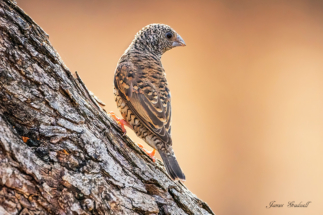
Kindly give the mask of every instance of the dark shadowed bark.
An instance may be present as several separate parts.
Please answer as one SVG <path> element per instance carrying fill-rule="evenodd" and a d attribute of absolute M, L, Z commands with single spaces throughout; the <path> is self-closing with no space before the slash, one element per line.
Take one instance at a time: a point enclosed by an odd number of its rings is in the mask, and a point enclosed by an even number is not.
<path fill-rule="evenodd" d="M 182 183 L 172 181 L 166 173 L 161 162 L 153 163 L 149 157 L 126 136 L 122 136 L 120 128 L 116 124 L 100 107 L 78 76 L 74 77 L 49 42 L 47 34 L 27 15 L 13 2 L 9 0 L 0 0 L 0 214 L 107 214 L 213 214 L 210 208 L 187 189 Z"/>

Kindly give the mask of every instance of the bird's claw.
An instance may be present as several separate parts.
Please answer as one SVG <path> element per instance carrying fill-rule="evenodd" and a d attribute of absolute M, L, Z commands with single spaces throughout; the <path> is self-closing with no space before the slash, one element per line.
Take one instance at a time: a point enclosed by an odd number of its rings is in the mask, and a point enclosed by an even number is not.
<path fill-rule="evenodd" d="M 115 112 L 111 111 L 109 113 L 111 116 L 117 123 L 121 128 L 123 133 L 123 136 L 127 134 L 126 133 L 125 125 L 130 126 L 129 123 L 128 123 L 123 119 L 118 118 L 114 113 Z"/>
<path fill-rule="evenodd" d="M 151 151 L 146 150 L 143 145 L 139 144 L 137 145 L 153 160 L 153 162 L 156 162 L 155 153 L 156 155 L 156 150 L 154 149 Z"/>

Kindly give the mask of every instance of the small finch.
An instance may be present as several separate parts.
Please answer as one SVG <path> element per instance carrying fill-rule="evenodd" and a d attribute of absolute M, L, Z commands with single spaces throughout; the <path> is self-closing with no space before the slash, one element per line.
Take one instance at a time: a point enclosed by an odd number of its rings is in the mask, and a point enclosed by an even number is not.
<path fill-rule="evenodd" d="M 113 113 L 111 114 L 118 122 L 125 133 L 124 125 L 126 125 L 134 130 L 136 134 L 154 149 L 149 155 L 153 157 L 156 148 L 162 158 L 167 171 L 173 180 L 177 179 L 185 180 L 185 176 L 180 167 L 175 156 L 172 146 L 171 129 L 171 96 L 166 77 L 165 71 L 161 62 L 161 56 L 167 51 L 175 47 L 186 45 L 181 36 L 170 27 L 163 24 L 152 24 L 145 27 L 136 34 L 135 38 L 120 59 L 117 66 L 114 77 L 114 90 L 115 100 L 122 115 L 123 119 L 118 119 Z"/>

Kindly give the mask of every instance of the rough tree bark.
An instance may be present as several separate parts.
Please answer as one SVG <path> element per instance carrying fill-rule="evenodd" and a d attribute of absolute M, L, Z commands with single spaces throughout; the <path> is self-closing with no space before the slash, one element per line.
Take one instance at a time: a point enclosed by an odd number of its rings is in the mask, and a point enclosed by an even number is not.
<path fill-rule="evenodd" d="M 210 208 L 187 189 L 182 183 L 172 181 L 166 173 L 161 162 L 153 163 L 149 157 L 126 136 L 122 135 L 120 129 L 115 123 L 99 106 L 78 76 L 74 77 L 51 45 L 45 32 L 11 0 L 0 0 L 0 214 L 21 214 L 25 215 L 42 214 L 213 214 Z"/>

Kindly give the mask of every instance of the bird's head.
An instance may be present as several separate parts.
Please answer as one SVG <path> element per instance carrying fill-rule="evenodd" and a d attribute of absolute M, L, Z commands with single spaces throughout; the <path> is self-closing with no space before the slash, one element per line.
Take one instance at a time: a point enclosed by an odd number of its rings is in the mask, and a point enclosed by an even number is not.
<path fill-rule="evenodd" d="M 186 46 L 185 42 L 184 41 L 178 33 L 173 30 L 170 26 L 162 24 L 151 24 L 147 26 L 146 26 L 136 34 L 135 38 L 131 44 L 132 48 L 136 49 L 137 50 L 148 51 L 156 55 L 160 55 L 160 56 L 167 51 L 175 47 L 182 46 Z"/>

